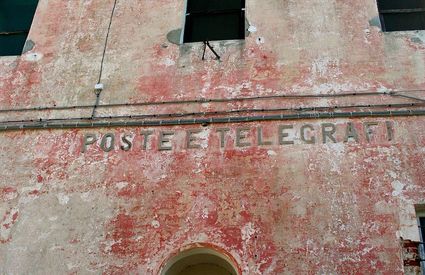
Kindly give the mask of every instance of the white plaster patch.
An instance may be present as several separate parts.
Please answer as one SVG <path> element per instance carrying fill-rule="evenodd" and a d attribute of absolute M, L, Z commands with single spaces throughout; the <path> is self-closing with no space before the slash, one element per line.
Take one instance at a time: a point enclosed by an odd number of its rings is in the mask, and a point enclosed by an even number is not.
<path fill-rule="evenodd" d="M 368 44 L 372 44 L 371 43 L 368 38 L 369 38 L 371 32 L 369 28 L 368 28 L 364 30 L 364 34 L 365 34 L 364 38 L 364 42 Z"/>
<path fill-rule="evenodd" d="M 328 82 L 317 85 L 314 76 L 313 78 L 309 77 L 304 81 L 308 84 L 313 85 L 312 89 L 308 89 L 311 91 L 312 90 L 315 94 L 319 94 L 332 92 L 335 91 L 340 92 L 344 91 L 361 90 L 366 90 L 371 89 L 369 85 L 362 86 L 354 85 L 348 82 L 349 83 L 343 83 L 343 84 L 329 80 Z M 307 90 L 303 87 L 299 85 L 293 85 L 291 90 L 302 92 L 307 92 Z M 318 103 L 326 103 L 328 99 L 323 99 L 318 101 Z"/>
<path fill-rule="evenodd" d="M 220 85 L 213 89 L 216 90 L 224 90 L 232 96 L 234 97 L 239 96 L 243 88 L 244 89 L 253 90 L 252 83 L 249 81 L 244 81 L 240 84 L 235 86 L 234 85 L 230 86 Z M 258 95 L 261 95 L 263 91 L 259 89 L 263 89 L 261 85 L 257 85 L 255 88 L 257 91 Z"/>
<path fill-rule="evenodd" d="M 342 74 L 340 70 L 339 69 L 339 61 L 328 57 L 322 57 L 313 61 L 312 66 L 312 72 L 315 77 L 319 76 L 320 77 L 324 77 L 328 75 L 335 77 Z"/>
<path fill-rule="evenodd" d="M 27 61 L 29 61 L 33 62 L 38 61 L 42 59 L 43 55 L 39 53 L 31 53 L 24 55 L 24 59 Z"/>
<path fill-rule="evenodd" d="M 334 156 L 334 158 L 330 159 L 331 171 L 336 173 L 341 174 L 340 166 L 345 156 L 345 150 L 346 148 L 344 144 L 340 143 L 337 143 L 333 144 L 328 144 L 329 149 L 331 149 Z"/>
<path fill-rule="evenodd" d="M 171 66 L 175 65 L 175 61 L 170 58 L 166 58 L 162 60 L 161 63 L 162 64 L 168 67 Z"/>
<path fill-rule="evenodd" d="M 415 241 L 420 241 L 418 226 L 416 218 L 416 213 L 415 208 L 413 202 L 403 200 L 403 204 L 402 202 L 401 207 L 399 210 L 400 228 L 398 232 L 397 231 L 396 236 L 405 239 Z"/>
<path fill-rule="evenodd" d="M 400 182 L 401 181 L 396 180 L 391 183 L 391 184 L 394 190 L 393 190 L 392 194 L 393 196 L 397 196 L 401 194 L 403 190 L 404 186 L 405 185 Z"/>
<path fill-rule="evenodd" d="M 206 130 L 202 131 L 198 134 L 197 135 L 202 142 L 200 144 L 201 148 L 206 149 L 208 146 L 208 142 L 210 135 L 210 131 L 212 130 L 208 129 L 204 129 Z"/>
<path fill-rule="evenodd" d="M 120 244 L 121 242 L 121 240 L 117 241 L 107 241 L 105 242 L 105 246 L 103 251 L 106 253 L 108 253 L 112 250 L 112 246 L 116 244 Z"/>
<path fill-rule="evenodd" d="M 202 212 L 201 218 L 202 217 L 203 219 L 207 219 L 209 215 L 209 212 L 207 208 L 204 208 Z"/>
<path fill-rule="evenodd" d="M 154 219 L 151 223 L 152 227 L 154 227 L 156 229 L 160 227 L 160 225 L 159 221 L 155 220 Z"/>
<path fill-rule="evenodd" d="M 268 150 L 267 153 L 269 156 L 275 156 L 278 154 L 276 152 L 272 150 Z"/>
<path fill-rule="evenodd" d="M 255 232 L 255 230 L 252 223 L 247 223 L 243 228 L 242 226 L 241 232 L 242 236 L 242 240 L 246 241 L 250 240 L 252 236 Z"/>
<path fill-rule="evenodd" d="M 122 189 L 128 186 L 129 183 L 127 182 L 119 182 L 115 184 L 117 188 L 121 190 Z"/>
<path fill-rule="evenodd" d="M 391 178 L 395 179 L 397 176 L 397 174 L 393 171 L 388 171 L 388 175 L 389 174 Z"/>
<path fill-rule="evenodd" d="M 205 95 L 209 90 L 211 86 L 211 82 L 210 82 L 211 80 L 210 79 L 206 77 L 202 77 L 202 79 L 204 82 L 204 84 L 201 90 L 202 95 Z"/>
<path fill-rule="evenodd" d="M 57 196 L 58 200 L 61 205 L 66 205 L 69 201 L 69 197 L 66 195 L 62 193 L 59 193 Z"/>
<path fill-rule="evenodd" d="M 384 93 L 391 92 L 389 91 L 391 90 L 386 87 L 382 86 L 378 88 L 377 87 L 377 92 L 380 93 Z"/>
<path fill-rule="evenodd" d="M 64 250 L 63 246 L 61 245 L 54 245 L 48 249 L 51 251 L 60 250 Z"/>
<path fill-rule="evenodd" d="M 4 196 L 5 201 L 13 200 L 13 199 L 17 198 L 18 194 L 17 192 L 7 192 Z"/>
<path fill-rule="evenodd" d="M 22 187 L 21 189 L 21 193 L 31 192 L 35 190 L 40 191 L 42 187 L 42 183 L 37 183 L 35 184 L 30 186 Z"/>
<path fill-rule="evenodd" d="M 258 30 L 257 29 L 255 26 L 251 25 L 250 25 L 248 29 L 248 30 L 250 33 L 254 33 Z"/>
<path fill-rule="evenodd" d="M 144 168 L 143 171 L 144 176 L 153 184 L 155 184 L 160 181 L 162 180 L 161 176 L 164 175 L 164 171 L 168 171 L 169 164 L 170 165 L 174 160 L 173 158 L 165 156 L 157 158 L 153 159 L 154 158 L 147 158 L 148 162 L 143 164 L 142 164 Z"/>
<path fill-rule="evenodd" d="M 202 241 L 203 242 L 207 241 L 209 238 L 207 234 L 203 233 L 202 233 L 197 236 L 199 237 L 197 237 L 200 242 Z"/>

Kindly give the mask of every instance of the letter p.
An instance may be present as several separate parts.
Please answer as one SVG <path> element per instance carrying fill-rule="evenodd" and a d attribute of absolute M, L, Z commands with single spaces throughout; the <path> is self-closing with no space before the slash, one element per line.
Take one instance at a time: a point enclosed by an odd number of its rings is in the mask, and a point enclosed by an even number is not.
<path fill-rule="evenodd" d="M 95 143 L 97 139 L 95 134 L 85 134 L 83 138 L 83 142 L 81 152 L 83 153 L 87 151 L 87 146 Z"/>

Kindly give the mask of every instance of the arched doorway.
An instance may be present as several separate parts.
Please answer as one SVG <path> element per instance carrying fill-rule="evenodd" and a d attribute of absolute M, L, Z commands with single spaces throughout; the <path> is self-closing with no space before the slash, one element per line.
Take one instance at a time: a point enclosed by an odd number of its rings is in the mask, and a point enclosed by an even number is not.
<path fill-rule="evenodd" d="M 237 270 L 229 257 L 210 248 L 194 248 L 189 250 L 185 251 L 170 259 L 163 269 L 160 275 L 238 275 Z"/>

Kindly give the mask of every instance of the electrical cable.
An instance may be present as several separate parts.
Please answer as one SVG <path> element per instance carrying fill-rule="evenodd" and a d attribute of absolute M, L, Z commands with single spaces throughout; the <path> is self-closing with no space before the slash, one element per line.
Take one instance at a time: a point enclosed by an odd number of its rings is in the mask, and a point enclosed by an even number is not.
<path fill-rule="evenodd" d="M 425 99 L 415 97 L 407 95 L 403 95 L 398 93 L 389 93 L 392 94 L 394 96 L 401 97 L 405 98 L 412 99 L 423 102 L 425 102 Z"/>
<path fill-rule="evenodd" d="M 228 98 L 218 99 L 220 98 L 209 98 L 211 99 L 202 98 L 190 100 L 168 101 L 163 101 L 157 102 L 153 101 L 149 102 L 123 103 L 118 103 L 97 105 L 83 105 L 61 106 L 48 106 L 28 108 L 0 109 L 0 113 L 11 112 L 45 111 L 56 110 L 84 109 L 89 108 L 101 108 L 124 107 L 150 106 L 161 105 L 186 104 L 201 103 L 219 103 L 241 101 L 259 100 L 282 99 L 312 98 L 330 98 L 358 96 L 381 96 L 383 95 L 409 98 L 407 95 L 399 95 L 400 92 L 424 92 L 425 90 L 402 90 L 387 92 L 373 92 L 366 90 L 360 91 L 347 91 L 336 94 L 315 94 L 293 95 L 280 95 L 260 96 L 250 97 Z M 420 101 L 424 101 L 424 99 L 413 97 L 410 98 Z"/>
<path fill-rule="evenodd" d="M 239 109 L 223 111 L 194 112 L 188 113 L 176 113 L 154 114 L 130 115 L 124 115 L 106 116 L 91 118 L 93 117 L 76 117 L 64 118 L 42 119 L 18 120 L 0 121 L 0 125 L 4 124 L 17 123 L 51 122 L 56 121 L 78 121 L 91 119 L 91 120 L 114 119 L 140 119 L 153 118 L 157 119 L 162 118 L 169 118 L 199 116 L 226 115 L 230 114 L 251 113 L 283 112 L 289 112 L 300 113 L 308 111 L 322 112 L 328 110 L 343 109 L 366 108 L 372 109 L 375 108 L 396 108 L 419 107 L 424 107 L 425 103 L 406 103 L 404 104 L 395 104 L 365 105 L 353 105 L 331 106 L 305 107 L 297 108 L 281 108 L 257 109 L 253 108 L 251 109 Z"/>
<path fill-rule="evenodd" d="M 36 122 L 28 124 L 0 125 L 0 131 L 38 130 L 55 129 L 95 128 L 116 127 L 143 127 L 148 126 L 153 127 L 158 126 L 197 125 L 207 126 L 210 124 L 237 123 L 290 120 L 309 119 L 361 118 L 366 117 L 400 117 L 421 116 L 425 116 L 425 108 L 418 110 L 383 111 L 355 112 L 337 112 L 315 113 L 291 114 L 282 114 L 255 116 L 221 117 L 183 119 L 155 120 L 143 120 L 121 121 L 114 122 L 108 121 L 94 121 L 90 119 L 78 122 L 54 123 L 48 121 L 40 123 Z"/>
<path fill-rule="evenodd" d="M 117 3 L 117 0 L 114 0 L 114 2 L 110 17 L 109 23 L 105 40 L 103 50 L 100 68 L 98 81 L 97 84 L 100 84 L 101 82 L 103 71 L 104 62 L 106 53 L 107 46 L 109 38 L 110 31 L 112 24 L 112 22 L 116 7 Z M 99 105 L 101 92 L 103 90 L 96 90 L 96 101 L 92 111 L 92 118 L 95 117 L 95 114 L 97 106 Z"/>

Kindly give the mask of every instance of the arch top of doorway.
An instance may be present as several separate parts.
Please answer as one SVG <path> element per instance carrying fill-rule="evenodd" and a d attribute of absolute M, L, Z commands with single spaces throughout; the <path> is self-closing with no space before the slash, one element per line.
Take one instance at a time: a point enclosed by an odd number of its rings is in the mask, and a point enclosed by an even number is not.
<path fill-rule="evenodd" d="M 180 272 L 186 268 L 202 264 L 210 264 L 226 270 L 233 275 L 240 275 L 241 271 L 236 261 L 232 255 L 218 246 L 206 243 L 195 243 L 179 249 L 170 255 L 162 264 L 159 274 L 162 275 L 177 275 L 181 274 Z"/>

